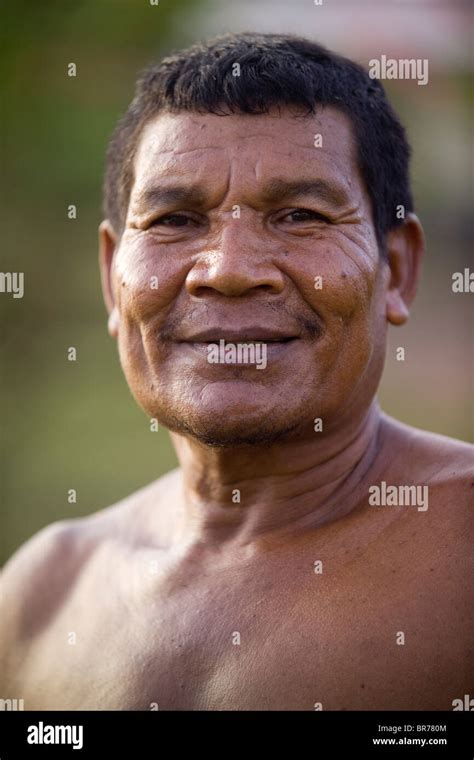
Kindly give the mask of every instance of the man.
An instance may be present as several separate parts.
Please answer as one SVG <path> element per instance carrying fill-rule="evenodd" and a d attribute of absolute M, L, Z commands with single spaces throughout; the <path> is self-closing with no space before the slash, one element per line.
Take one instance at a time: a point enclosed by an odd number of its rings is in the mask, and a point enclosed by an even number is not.
<path fill-rule="evenodd" d="M 422 229 L 413 209 L 408 176 L 409 151 L 404 131 L 378 83 L 355 64 L 305 39 L 284 35 L 225 35 L 164 59 L 141 77 L 133 103 L 117 128 L 109 149 L 105 190 L 106 219 L 100 227 L 100 261 L 110 334 L 117 338 L 122 367 L 133 395 L 149 417 L 170 429 L 181 467 L 117 504 L 85 518 L 58 522 L 38 533 L 7 563 L 2 580 L 2 698 L 24 698 L 25 709 L 358 710 L 448 710 L 473 687 L 468 657 L 472 631 L 472 598 L 469 592 L 473 448 L 467 444 L 408 427 L 383 414 L 375 400 L 384 362 L 387 327 L 405 324 L 417 288 L 424 245 Z"/>

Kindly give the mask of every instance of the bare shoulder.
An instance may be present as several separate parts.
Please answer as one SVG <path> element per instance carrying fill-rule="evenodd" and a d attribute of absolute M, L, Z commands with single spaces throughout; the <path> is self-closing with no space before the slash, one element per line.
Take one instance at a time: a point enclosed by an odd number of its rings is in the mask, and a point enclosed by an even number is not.
<path fill-rule="evenodd" d="M 84 537 L 87 517 L 55 522 L 42 529 L 22 545 L 5 564 L 0 575 L 0 603 L 8 612 L 7 620 L 12 621 L 15 617 L 15 611 L 19 610 L 24 604 L 34 600 L 37 592 L 49 589 L 53 592 L 58 585 L 64 585 L 66 577 L 70 576 L 71 572 L 80 565 L 80 553 L 83 559 L 87 543 L 80 539 Z"/>
<path fill-rule="evenodd" d="M 451 579 L 454 586 L 463 587 L 467 596 L 466 580 L 472 572 L 472 545 L 474 537 L 474 446 L 468 443 L 406 425 L 390 418 L 385 418 L 385 422 L 390 430 L 386 444 L 390 453 L 390 477 L 392 482 L 416 493 L 415 504 L 403 510 L 404 518 L 402 522 L 406 534 L 403 539 L 413 556 L 421 561 L 436 556 L 438 568 L 441 574 L 440 584 Z M 453 551 L 457 559 L 453 563 Z"/>
<path fill-rule="evenodd" d="M 440 646 L 440 661 L 445 657 L 461 672 L 467 672 L 467 654 L 471 645 L 473 631 L 472 618 L 466 615 L 466 610 L 472 607 L 473 597 L 471 579 L 473 570 L 472 547 L 474 536 L 474 446 L 468 443 L 405 425 L 389 418 L 387 422 L 393 435 L 388 435 L 386 440 L 390 455 L 390 470 L 386 480 L 405 488 L 405 493 L 411 490 L 415 498 L 405 502 L 403 509 L 395 510 L 398 519 L 392 521 L 390 543 L 395 549 L 399 564 L 407 568 L 409 573 L 400 588 L 405 596 L 419 600 L 413 610 L 413 618 L 425 629 L 427 620 L 432 619 L 431 634 L 426 633 L 426 641 Z M 384 552 L 389 554 L 391 548 L 384 545 Z M 403 576 L 398 579 L 402 584 Z"/>
<path fill-rule="evenodd" d="M 418 476 L 420 480 L 425 482 L 434 489 L 440 489 L 447 488 L 458 497 L 464 497 L 467 503 L 473 506 L 474 484 L 474 446 L 470 443 L 439 434 L 412 427 L 384 415 L 384 422 L 390 431 L 390 438 L 394 453 L 403 463 L 403 468 L 414 477 Z"/>
<path fill-rule="evenodd" d="M 106 545 L 121 545 L 125 550 L 141 539 L 142 523 L 139 512 L 151 501 L 156 505 L 165 500 L 165 496 L 176 477 L 175 470 L 113 505 L 86 516 L 55 522 L 42 529 L 20 547 L 5 564 L 0 573 L 0 648 L 12 639 L 18 642 L 23 638 L 28 639 L 40 632 L 57 611 L 67 600 L 69 593 L 89 566 L 96 553 Z"/>

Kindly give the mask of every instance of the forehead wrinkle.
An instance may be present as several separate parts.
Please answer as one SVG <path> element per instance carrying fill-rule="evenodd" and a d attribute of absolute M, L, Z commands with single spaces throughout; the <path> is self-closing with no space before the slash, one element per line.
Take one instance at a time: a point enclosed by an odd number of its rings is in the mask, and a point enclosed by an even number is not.
<path fill-rule="evenodd" d="M 178 157 L 211 150 L 222 152 L 223 146 L 204 146 L 182 151 L 174 149 L 155 152 L 157 160 L 161 154 L 169 159 L 164 162 L 162 178 L 166 182 L 170 182 L 169 186 L 160 186 L 160 176 L 154 176 L 145 140 L 142 144 L 142 150 L 139 162 L 142 168 L 147 156 L 149 172 L 145 170 L 143 179 L 146 184 L 132 193 L 132 205 L 137 208 L 185 202 L 198 206 L 205 206 L 208 201 L 207 187 L 197 184 L 188 186 L 180 180 L 190 173 L 184 166 L 180 167 Z M 270 177 L 261 189 L 261 196 L 266 204 L 298 195 L 312 196 L 326 201 L 335 206 L 347 206 L 351 200 L 351 182 L 337 182 L 330 177 Z M 239 148 L 235 144 L 227 147 L 226 154 L 231 153 L 232 157 L 225 195 L 230 191 L 235 172 L 239 173 L 248 161 L 241 162 L 244 156 L 234 153 Z M 264 174 L 272 170 L 271 161 L 269 166 L 265 155 L 260 152 L 252 161 L 251 173 L 254 180 L 258 183 L 264 180 Z M 292 154 L 281 150 L 270 150 L 270 156 L 281 155 L 288 159 Z M 173 174 L 177 184 L 170 184 Z M 323 165 L 323 175 L 327 173 L 327 167 Z M 297 145 L 306 152 L 309 148 Z M 260 188 L 254 186 L 254 191 L 260 192 Z M 234 157 L 238 165 L 234 167 Z M 209 187 L 209 196 L 213 188 Z M 262 164 L 266 165 L 265 171 Z"/>
<path fill-rule="evenodd" d="M 145 187 L 134 199 L 133 204 L 136 208 L 164 205 L 171 203 L 191 203 L 197 205 L 204 205 L 207 197 L 203 188 L 199 185 L 195 184 L 188 186 L 176 184 L 177 185 Z"/>
<path fill-rule="evenodd" d="M 303 120 L 291 113 L 291 123 L 295 128 L 291 130 L 291 138 L 282 134 L 281 124 L 289 121 L 281 112 L 258 114 L 228 114 L 227 118 L 210 114 L 195 114 L 191 112 L 175 113 L 162 113 L 155 119 L 150 120 L 145 126 L 140 141 L 142 145 L 147 142 L 156 142 L 161 138 L 165 145 L 169 139 L 173 147 L 160 149 L 161 153 L 187 154 L 199 150 L 215 149 L 228 151 L 229 145 L 219 146 L 214 143 L 186 150 L 176 150 L 176 137 L 187 139 L 186 124 L 189 123 L 192 127 L 191 139 L 201 136 L 201 128 L 209 126 L 211 130 L 217 126 L 217 137 L 229 138 L 229 134 L 235 137 L 235 144 L 243 140 L 275 138 L 279 144 L 286 141 L 292 147 L 314 151 L 313 136 L 314 128 L 320 128 L 325 120 L 329 120 L 329 128 L 334 120 L 340 128 L 345 128 L 349 138 L 353 137 L 353 128 L 348 118 L 339 108 L 323 107 L 319 113 L 307 115 Z M 300 126 L 304 127 L 304 132 L 309 138 L 302 144 L 297 141 Z M 184 131 L 176 125 L 184 122 Z M 261 131 L 262 119 L 265 128 Z M 202 132 L 202 138 L 206 137 L 207 133 Z M 258 131 L 251 132 L 252 128 Z"/>
<path fill-rule="evenodd" d="M 232 149 L 239 150 L 239 142 L 262 139 L 266 140 L 270 139 L 277 144 L 271 148 L 271 153 L 288 157 L 294 148 L 314 153 L 312 130 L 308 130 L 308 142 L 302 144 L 293 139 L 285 138 L 279 129 L 274 134 L 265 132 L 250 134 L 242 134 L 237 131 L 230 145 L 218 145 L 214 142 L 210 144 L 187 148 L 176 147 L 176 134 L 169 136 L 173 142 L 173 146 L 169 148 L 165 147 L 168 137 L 165 131 L 164 138 L 153 135 L 151 129 L 142 136 L 136 158 L 136 163 L 140 162 L 143 157 L 143 153 L 148 156 L 152 150 L 156 157 L 169 155 L 173 157 L 183 156 L 201 151 L 228 151 Z M 229 133 L 224 128 L 219 135 L 226 139 Z M 282 149 L 282 143 L 288 143 L 288 150 Z M 164 146 L 159 145 L 159 139 L 163 139 Z M 194 140 L 196 135 L 192 135 Z"/>
<path fill-rule="evenodd" d="M 155 146 L 157 149 L 153 154 L 155 159 L 163 156 L 179 157 L 201 151 L 226 151 L 227 154 L 231 149 L 239 150 L 239 142 L 246 140 L 252 139 L 257 136 L 248 136 L 244 135 L 237 138 L 229 145 L 220 145 L 212 144 L 186 149 L 181 149 L 174 147 L 168 149 Z M 276 135 L 275 140 L 278 144 L 279 149 L 272 146 L 271 151 L 272 155 L 279 155 L 287 157 L 291 156 L 292 149 L 296 148 L 310 152 L 314 155 L 314 147 L 311 143 L 304 145 L 288 140 L 288 150 L 282 150 L 281 147 L 282 140 L 281 135 Z M 145 140 L 138 150 L 136 162 L 137 164 L 141 162 L 143 153 L 149 156 L 150 152 L 150 148 L 145 148 Z M 262 138 L 268 139 L 268 135 L 261 135 Z"/>
<path fill-rule="evenodd" d="M 190 154 L 204 150 L 227 150 L 227 146 L 217 146 L 214 144 L 185 149 L 181 149 L 174 147 L 168 149 L 157 145 L 145 147 L 146 145 L 146 140 L 144 140 L 137 153 L 137 164 L 141 162 L 143 152 L 148 156 L 152 152 L 155 159 L 161 156 L 171 155 L 172 157 Z"/>

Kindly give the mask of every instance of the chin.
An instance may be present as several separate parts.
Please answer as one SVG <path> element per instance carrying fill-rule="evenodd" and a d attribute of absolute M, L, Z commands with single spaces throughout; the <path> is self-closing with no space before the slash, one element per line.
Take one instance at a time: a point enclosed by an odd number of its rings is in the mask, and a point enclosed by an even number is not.
<path fill-rule="evenodd" d="M 259 416 L 252 420 L 244 415 L 241 419 L 231 419 L 224 413 L 216 413 L 212 416 L 195 414 L 189 415 L 179 415 L 161 411 L 154 415 L 164 427 L 175 433 L 191 437 L 205 445 L 217 448 L 243 448 L 255 446 L 269 445 L 288 438 L 300 426 L 296 424 L 289 424 L 287 419 L 279 425 L 276 420 L 272 420 L 267 417 Z"/>

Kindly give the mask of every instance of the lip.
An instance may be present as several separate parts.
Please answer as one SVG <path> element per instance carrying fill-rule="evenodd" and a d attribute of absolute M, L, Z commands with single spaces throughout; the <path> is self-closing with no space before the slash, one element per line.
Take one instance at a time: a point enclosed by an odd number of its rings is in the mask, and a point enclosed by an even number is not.
<path fill-rule="evenodd" d="M 297 339 L 292 339 L 285 341 L 274 341 L 262 342 L 265 347 L 265 354 L 269 360 L 274 360 L 284 355 L 297 343 Z M 218 344 L 218 341 L 202 342 L 194 342 L 182 341 L 178 344 L 186 353 L 190 352 L 193 354 L 197 353 L 205 357 L 209 357 L 209 346 L 212 342 Z M 242 364 L 236 363 L 231 365 L 234 366 L 252 367 L 252 364 Z M 250 343 L 253 341 L 237 341 L 237 343 Z M 212 367 L 220 366 L 220 361 L 216 364 L 211 364 Z M 227 340 L 225 345 L 228 345 Z"/>
<path fill-rule="evenodd" d="M 217 343 L 221 340 L 235 343 L 256 342 L 256 341 L 269 343 L 273 342 L 278 343 L 285 343 L 300 337 L 290 330 L 284 330 L 254 326 L 250 326 L 245 328 L 210 328 L 190 334 L 179 339 L 178 342 L 182 342 L 194 344 L 199 343 Z"/>

